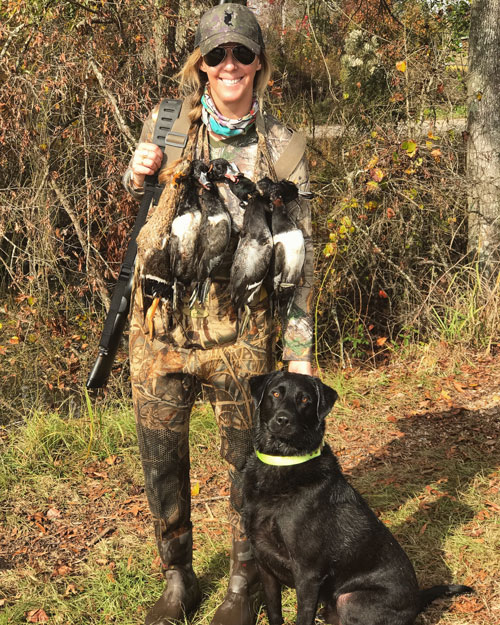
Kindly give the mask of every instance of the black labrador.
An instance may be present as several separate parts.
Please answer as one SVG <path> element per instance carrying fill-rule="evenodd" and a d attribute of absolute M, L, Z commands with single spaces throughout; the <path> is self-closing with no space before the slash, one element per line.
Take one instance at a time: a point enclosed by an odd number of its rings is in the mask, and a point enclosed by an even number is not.
<path fill-rule="evenodd" d="M 243 517 L 261 574 L 270 625 L 282 625 L 281 586 L 285 585 L 297 589 L 297 625 L 313 625 L 319 603 L 324 604 L 323 615 L 327 623 L 338 625 L 412 625 L 418 614 L 434 599 L 473 591 L 468 586 L 446 584 L 419 591 L 414 569 L 403 549 L 361 496 L 346 480 L 330 447 L 323 443 L 325 420 L 337 398 L 336 392 L 316 378 L 283 372 L 251 377 L 250 385 L 256 409 L 254 425 L 256 454 L 248 460 L 244 475 L 243 496 Z"/>

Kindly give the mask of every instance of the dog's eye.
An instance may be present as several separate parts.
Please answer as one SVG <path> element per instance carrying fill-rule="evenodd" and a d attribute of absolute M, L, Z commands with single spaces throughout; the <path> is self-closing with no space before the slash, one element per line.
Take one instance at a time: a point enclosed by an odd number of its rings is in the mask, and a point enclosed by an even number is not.
<path fill-rule="evenodd" d="M 280 393 L 279 391 L 275 391 L 274 390 L 273 395 L 275 398 L 279 398 L 280 397 Z"/>
<path fill-rule="evenodd" d="M 304 404 L 309 402 L 309 398 L 307 396 L 303 396 L 301 400 L 302 404 L 303 402 Z"/>

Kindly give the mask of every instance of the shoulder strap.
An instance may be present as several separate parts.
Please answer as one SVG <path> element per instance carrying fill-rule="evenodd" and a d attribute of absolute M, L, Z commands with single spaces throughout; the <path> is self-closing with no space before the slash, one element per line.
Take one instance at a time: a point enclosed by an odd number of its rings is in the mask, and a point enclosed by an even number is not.
<path fill-rule="evenodd" d="M 306 138 L 301 132 L 293 131 L 290 139 L 280 156 L 274 164 L 274 168 L 278 179 L 288 179 L 295 170 L 304 155 L 306 146 Z M 256 119 L 256 125 L 258 132 L 265 135 L 266 131 L 266 126 L 264 116 L 259 112 Z"/>
<path fill-rule="evenodd" d="M 164 151 L 165 157 L 163 165 L 166 161 L 171 162 L 181 157 L 188 140 L 188 133 L 191 123 L 189 117 L 191 106 L 189 100 L 162 100 L 160 104 L 153 142 L 158 144 Z"/>
<path fill-rule="evenodd" d="M 306 145 L 306 138 L 302 133 L 294 131 L 290 139 L 279 158 L 274 164 L 274 166 L 278 179 L 288 179 L 295 170 L 304 154 Z"/>

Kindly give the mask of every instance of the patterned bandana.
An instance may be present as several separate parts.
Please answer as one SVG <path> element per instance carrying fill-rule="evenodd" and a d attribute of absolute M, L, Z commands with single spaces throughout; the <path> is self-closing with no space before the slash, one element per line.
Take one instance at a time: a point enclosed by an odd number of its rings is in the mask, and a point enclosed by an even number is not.
<path fill-rule="evenodd" d="M 218 111 L 210 95 L 206 86 L 204 93 L 201 99 L 202 107 L 202 121 L 213 133 L 227 137 L 231 137 L 246 133 L 252 126 L 255 122 L 256 116 L 259 109 L 257 98 L 254 96 L 253 102 L 250 112 L 242 118 L 236 119 L 231 119 L 224 116 Z"/>

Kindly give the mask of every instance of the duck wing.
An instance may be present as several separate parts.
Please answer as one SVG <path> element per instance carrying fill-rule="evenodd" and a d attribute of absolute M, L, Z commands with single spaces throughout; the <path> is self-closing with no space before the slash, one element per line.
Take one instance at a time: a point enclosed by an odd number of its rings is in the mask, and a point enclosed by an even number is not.
<path fill-rule="evenodd" d="M 252 303 L 253 299 L 260 289 L 265 278 L 268 272 L 272 254 L 272 240 L 270 236 L 267 244 L 256 238 L 246 236 L 241 238 L 234 257 L 230 275 L 230 286 L 231 298 L 236 308 L 242 308 Z"/>

